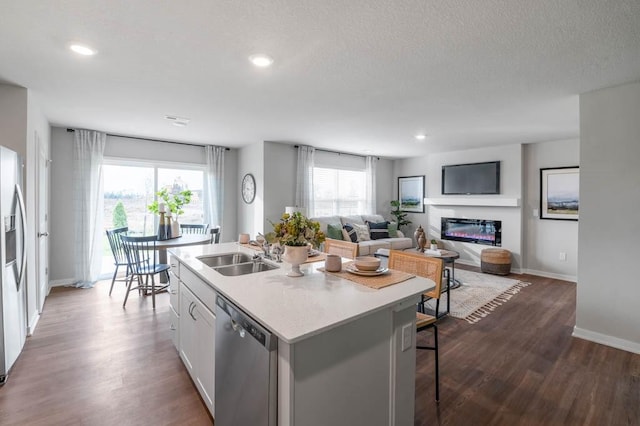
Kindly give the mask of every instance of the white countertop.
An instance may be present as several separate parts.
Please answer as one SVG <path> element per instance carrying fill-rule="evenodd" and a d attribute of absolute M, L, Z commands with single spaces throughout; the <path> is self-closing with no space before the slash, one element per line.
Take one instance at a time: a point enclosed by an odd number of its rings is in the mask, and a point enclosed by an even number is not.
<path fill-rule="evenodd" d="M 293 343 L 362 317 L 375 311 L 399 305 L 416 304 L 419 295 L 434 287 L 434 282 L 426 278 L 418 277 L 377 290 L 316 270 L 325 264 L 321 261 L 301 265 L 301 270 L 305 273 L 304 277 L 287 277 L 286 273 L 291 269 L 288 263 L 278 263 L 279 269 L 233 277 L 223 276 L 198 260 L 197 256 L 219 253 L 244 252 L 252 255 L 259 252 L 239 246 L 237 243 L 223 243 L 170 249 L 170 252 L 192 271 L 213 287 L 215 291 L 231 301 L 287 343 Z"/>

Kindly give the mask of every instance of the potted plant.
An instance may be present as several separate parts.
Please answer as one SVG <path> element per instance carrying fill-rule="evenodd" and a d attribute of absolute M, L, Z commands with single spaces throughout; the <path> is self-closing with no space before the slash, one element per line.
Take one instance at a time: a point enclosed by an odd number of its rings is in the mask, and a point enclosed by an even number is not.
<path fill-rule="evenodd" d="M 148 210 L 155 214 L 159 214 L 159 200 L 161 200 L 175 218 L 177 220 L 179 215 L 184 214 L 183 206 L 184 206 L 190 203 L 192 195 L 192 191 L 187 189 L 179 192 L 176 194 L 170 194 L 168 190 L 165 188 L 156 193 L 157 199 L 152 203 L 148 205 Z"/>
<path fill-rule="evenodd" d="M 306 261 L 310 245 L 317 247 L 326 239 L 325 234 L 321 231 L 319 222 L 311 221 L 299 212 L 295 212 L 291 214 L 285 212 L 278 223 L 270 222 L 273 226 L 273 231 L 264 236 L 268 242 L 272 244 L 279 244 L 285 247 L 283 260 L 292 265 L 292 269 L 287 275 L 293 277 L 298 277 L 304 275 L 300 270 L 300 265 Z"/>
<path fill-rule="evenodd" d="M 400 231 L 403 226 L 410 225 L 412 222 L 406 219 L 407 213 L 400 209 L 400 203 L 397 199 L 390 202 L 390 203 L 393 208 L 390 214 L 395 217 L 395 220 L 398 225 L 398 228 Z"/>
<path fill-rule="evenodd" d="M 430 249 L 433 250 L 438 250 L 437 241 L 435 239 L 431 239 L 430 242 Z"/>
<path fill-rule="evenodd" d="M 192 191 L 187 189 L 174 194 L 170 194 L 167 188 L 164 188 L 156 193 L 157 197 L 153 202 L 147 206 L 150 212 L 156 214 L 160 214 L 159 210 L 160 204 L 164 204 L 165 212 L 170 213 L 174 219 L 172 225 L 171 234 L 175 237 L 179 236 L 180 230 L 178 219 L 179 215 L 184 214 L 183 206 L 184 206 L 190 203 L 192 195 Z"/>

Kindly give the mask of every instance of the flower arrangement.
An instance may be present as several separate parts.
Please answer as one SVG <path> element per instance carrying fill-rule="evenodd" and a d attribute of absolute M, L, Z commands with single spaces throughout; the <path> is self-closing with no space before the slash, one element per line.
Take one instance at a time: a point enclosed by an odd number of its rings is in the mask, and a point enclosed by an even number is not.
<path fill-rule="evenodd" d="M 155 214 L 159 214 L 159 204 L 158 200 L 162 200 L 171 213 L 177 218 L 179 215 L 184 214 L 183 206 L 189 204 L 191 200 L 192 194 L 192 190 L 183 190 L 176 194 L 170 194 L 166 188 L 156 192 L 157 198 L 154 202 L 147 206 L 149 211 Z"/>
<path fill-rule="evenodd" d="M 276 223 L 270 222 L 273 226 L 273 232 L 268 233 L 265 237 L 269 243 L 277 243 L 288 246 L 304 246 L 310 243 L 316 247 L 326 239 L 325 234 L 321 231 L 319 222 L 310 220 L 299 212 L 294 212 L 293 214 L 285 213 L 282 216 L 280 222 Z"/>

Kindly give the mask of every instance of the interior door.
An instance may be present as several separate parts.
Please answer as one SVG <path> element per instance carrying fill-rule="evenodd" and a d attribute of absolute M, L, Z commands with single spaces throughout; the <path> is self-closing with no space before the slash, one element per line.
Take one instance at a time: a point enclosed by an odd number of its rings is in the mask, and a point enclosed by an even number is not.
<path fill-rule="evenodd" d="M 36 146 L 38 147 L 37 180 L 38 207 L 36 219 L 38 223 L 37 240 L 38 240 L 36 257 L 37 267 L 37 310 L 42 313 L 44 302 L 49 290 L 48 263 L 49 265 L 48 226 L 49 200 L 49 180 L 50 162 L 48 158 L 47 150 L 36 132 Z"/>

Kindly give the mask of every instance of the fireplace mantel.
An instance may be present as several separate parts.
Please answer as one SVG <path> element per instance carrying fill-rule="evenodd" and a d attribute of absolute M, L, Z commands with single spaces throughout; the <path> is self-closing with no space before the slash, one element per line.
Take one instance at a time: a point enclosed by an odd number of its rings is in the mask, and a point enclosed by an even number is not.
<path fill-rule="evenodd" d="M 520 198 L 513 198 L 493 197 L 487 198 L 465 197 L 447 197 L 443 198 L 424 198 L 424 204 L 438 206 L 438 205 L 447 206 L 478 206 L 501 207 L 520 207 Z"/>

